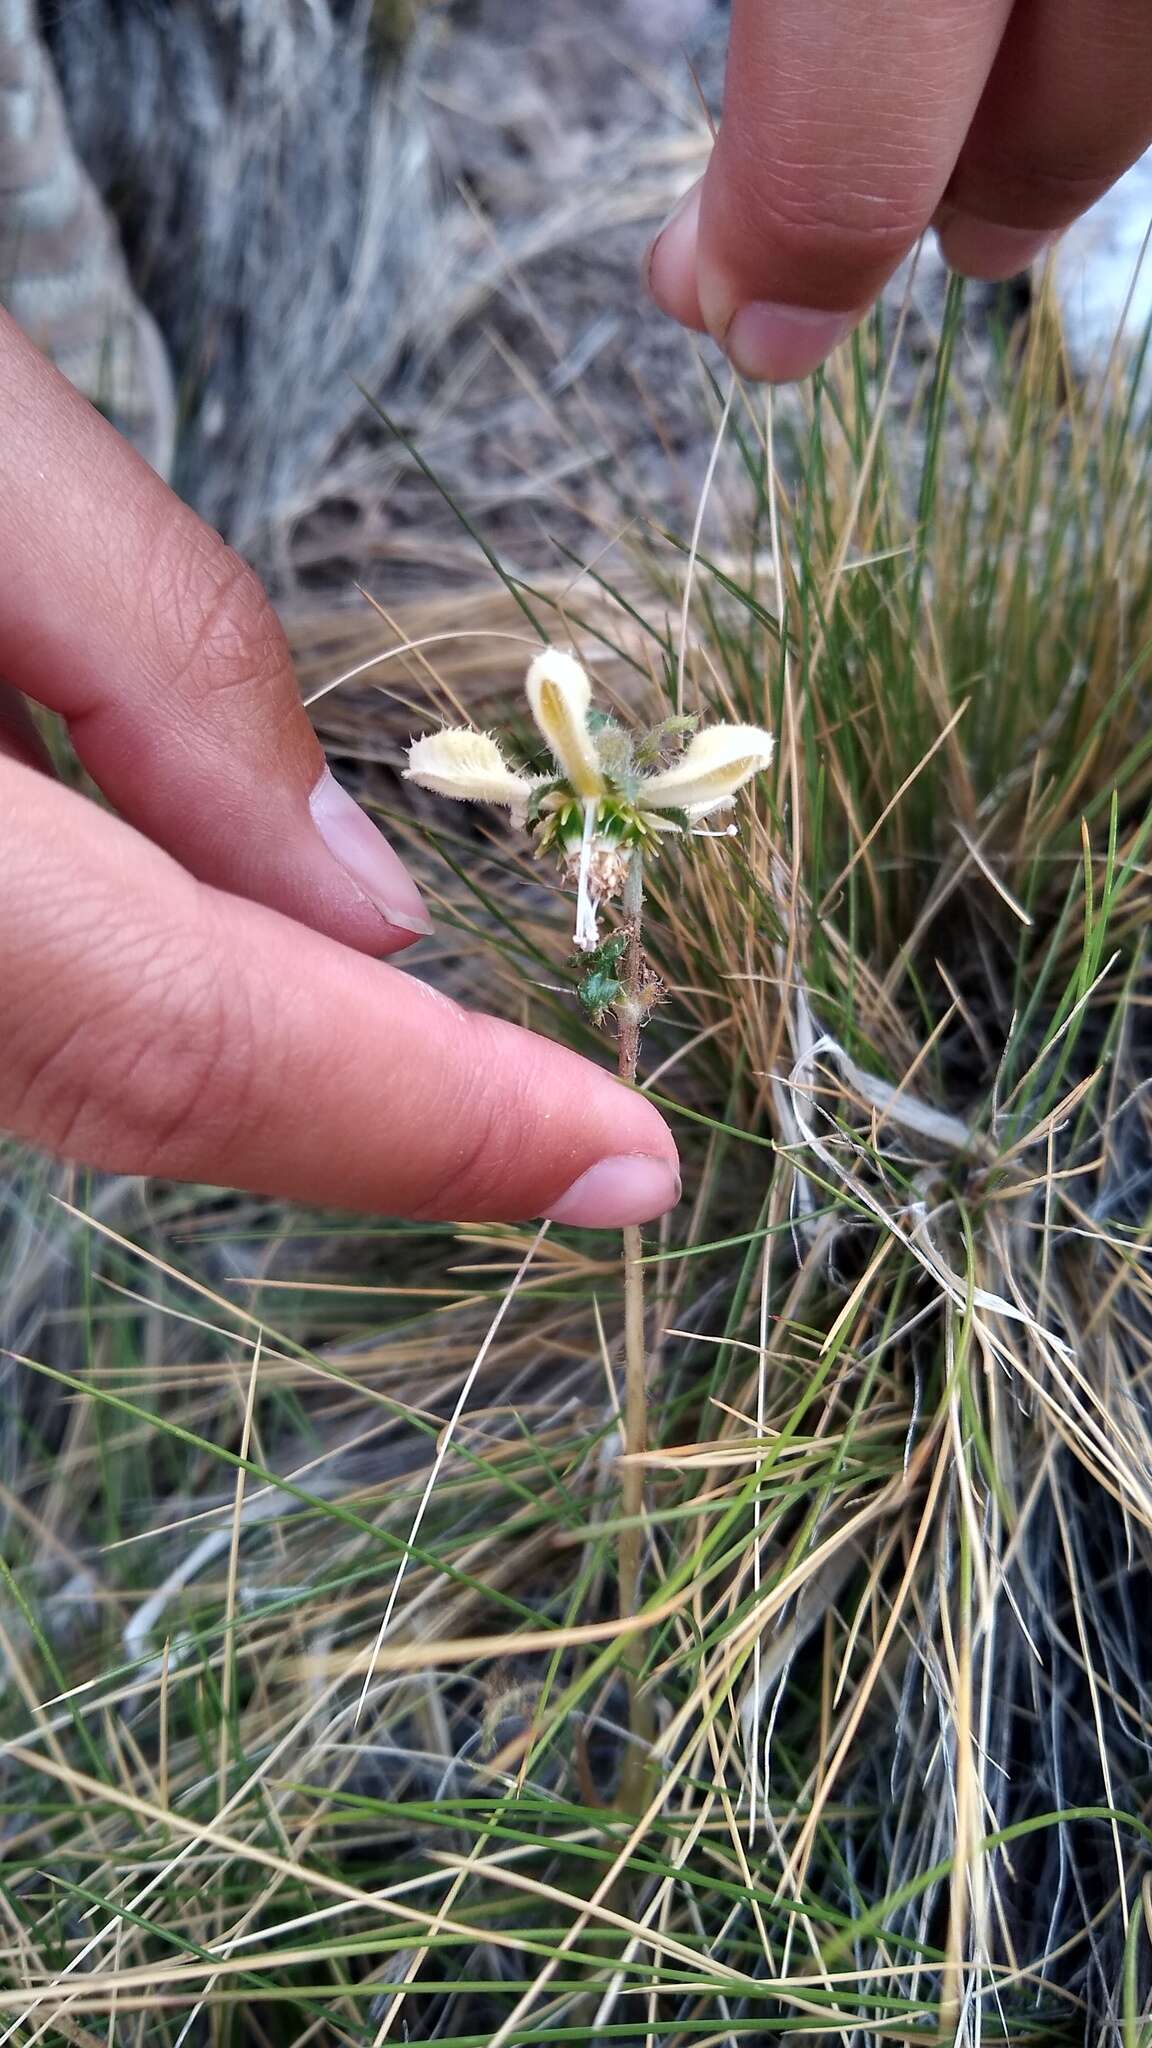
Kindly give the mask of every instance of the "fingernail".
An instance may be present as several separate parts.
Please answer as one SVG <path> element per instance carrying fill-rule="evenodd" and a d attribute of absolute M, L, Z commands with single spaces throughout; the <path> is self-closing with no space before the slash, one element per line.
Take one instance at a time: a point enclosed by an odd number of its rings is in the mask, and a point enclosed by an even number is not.
<path fill-rule="evenodd" d="M 661 311 L 684 324 L 702 328 L 696 282 L 697 238 L 702 187 L 698 183 L 684 195 L 648 248 L 643 273 L 647 290 Z"/>
<path fill-rule="evenodd" d="M 1046 252 L 1056 238 L 1054 232 L 1020 229 L 988 221 L 957 208 L 949 207 L 940 211 L 936 223 L 937 239 L 948 267 L 960 274 L 994 282 L 1008 279 L 1025 271 Z"/>
<path fill-rule="evenodd" d="M 667 1161 L 644 1155 L 630 1155 L 605 1158 L 586 1171 L 547 1211 L 550 1220 L 591 1228 L 618 1228 L 648 1221 L 665 1213 L 680 1199 L 681 1183 L 675 1169 Z"/>
<path fill-rule="evenodd" d="M 862 317 L 858 312 L 839 313 L 768 302 L 752 302 L 737 309 L 724 336 L 724 349 L 739 375 L 757 382 L 780 383 L 799 379 L 816 369 Z"/>
<path fill-rule="evenodd" d="M 354 799 L 341 786 L 327 769 L 310 796 L 310 808 L 315 825 L 328 850 L 354 882 L 363 890 L 390 925 L 416 936 L 427 936 L 433 929 L 418 889 L 400 858 Z"/>

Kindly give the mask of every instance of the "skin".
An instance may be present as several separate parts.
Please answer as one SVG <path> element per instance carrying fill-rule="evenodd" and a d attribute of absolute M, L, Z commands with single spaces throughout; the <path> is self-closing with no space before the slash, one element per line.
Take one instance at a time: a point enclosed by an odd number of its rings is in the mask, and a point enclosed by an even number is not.
<path fill-rule="evenodd" d="M 776 381 L 806 373 L 859 320 L 925 228 L 936 226 L 944 256 L 959 272 L 992 280 L 1017 274 L 1116 180 L 1152 141 L 1152 7 L 1144 0 L 746 0 L 734 0 L 724 115 L 707 172 L 649 253 L 649 283 L 657 302 L 673 317 L 722 341 L 739 371 Z"/>
<path fill-rule="evenodd" d="M 565 1191 L 602 1160 L 623 1157 L 648 1185 L 629 1197 L 614 1169 L 581 1222 L 638 1221 L 669 1206 L 677 1194 L 675 1143 L 656 1109 L 591 1063 L 515 1026 L 466 1011 L 383 960 L 413 942 L 413 932 L 392 926 L 318 833 L 309 804 L 325 762 L 301 703 L 282 631 L 256 578 L 168 489 L 2 315 L 0 319 L 0 809 L 0 1126 L 66 1157 L 108 1169 L 228 1185 L 341 1207 L 432 1218 L 528 1218 L 555 1209 Z M 63 715 L 79 758 L 118 816 L 55 781 L 26 711 L 25 696 Z M 353 811 L 390 897 L 420 911 L 416 888 L 366 819 Z"/>
<path fill-rule="evenodd" d="M 189 512 L 0 315 L 0 859 L 6 883 L 0 899 L 0 1125 L 63 1155 L 109 1169 L 226 1184 L 323 1204 L 425 1217 L 518 1219 L 545 1213 L 604 1226 L 646 1220 L 676 1199 L 676 1147 L 657 1111 L 596 1067 L 533 1035 L 451 1004 L 384 960 L 412 942 L 421 906 L 400 861 L 344 803 L 340 858 L 317 829 L 323 758 L 300 703 L 282 631 L 253 574 Z M 1152 4 L 1141 0 L 735 0 L 723 124 L 708 170 L 649 252 L 648 285 L 666 313 L 720 340 L 743 374 L 777 380 L 807 373 L 856 322 L 928 224 L 956 269 L 990 279 L 1015 274 L 1122 173 L 1152 140 Z M 111 812 L 55 783 L 23 699 L 57 711 Z"/>

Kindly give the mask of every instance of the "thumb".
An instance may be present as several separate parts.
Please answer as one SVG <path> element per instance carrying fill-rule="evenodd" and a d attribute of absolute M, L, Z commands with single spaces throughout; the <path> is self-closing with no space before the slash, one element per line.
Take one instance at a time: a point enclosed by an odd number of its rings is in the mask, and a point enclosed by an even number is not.
<path fill-rule="evenodd" d="M 19 763 L 0 759 L 0 858 L 6 883 L 0 914 L 0 1125 L 50 1149 L 106 1169 L 234 1186 L 318 1204 L 422 1218 L 514 1220 L 545 1214 L 568 1223 L 607 1227 L 644 1221 L 671 1207 L 679 1192 L 675 1143 L 655 1108 L 594 1065 L 528 1031 L 466 1010 L 402 972 L 374 963 L 271 910 L 196 883 L 175 862 L 124 824 Z"/>

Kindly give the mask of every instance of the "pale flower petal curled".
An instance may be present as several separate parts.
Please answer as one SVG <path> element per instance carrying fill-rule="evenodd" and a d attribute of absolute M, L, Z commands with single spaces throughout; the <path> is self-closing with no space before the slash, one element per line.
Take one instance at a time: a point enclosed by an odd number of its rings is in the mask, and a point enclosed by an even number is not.
<path fill-rule="evenodd" d="M 672 766 L 641 781 L 637 799 L 643 809 L 683 810 L 699 816 L 730 799 L 745 782 L 768 766 L 774 753 L 774 740 L 768 732 L 755 726 L 721 724 L 702 728 Z"/>
<path fill-rule="evenodd" d="M 530 799 L 535 783 L 509 767 L 492 735 L 467 728 L 451 728 L 420 738 L 409 747 L 406 778 L 439 795 L 467 801 L 483 802 L 522 811 Z"/>
<path fill-rule="evenodd" d="M 533 717 L 563 776 L 577 796 L 587 799 L 601 794 L 605 786 L 603 771 L 588 724 L 591 696 L 589 680 L 581 664 L 574 657 L 557 649 L 545 649 L 530 665 L 525 685 Z"/>

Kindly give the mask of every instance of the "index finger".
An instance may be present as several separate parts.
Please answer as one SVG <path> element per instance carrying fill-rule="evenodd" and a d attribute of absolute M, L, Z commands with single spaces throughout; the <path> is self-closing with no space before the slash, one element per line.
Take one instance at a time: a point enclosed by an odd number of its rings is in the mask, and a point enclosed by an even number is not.
<path fill-rule="evenodd" d="M 0 311 L 0 676 L 66 718 L 79 758 L 119 811 L 202 880 L 267 903 L 366 952 L 391 952 L 430 927 L 414 881 L 369 819 L 326 772 L 324 756 L 301 703 L 283 630 L 257 577 L 164 483 Z"/>
<path fill-rule="evenodd" d="M 722 125 L 700 192 L 697 227 L 691 206 L 665 231 L 650 260 L 650 283 L 663 310 L 711 331 L 743 375 L 775 381 L 805 374 L 857 322 L 933 216 L 988 78 L 1010 11 L 1010 0 L 879 0 L 865 8 L 856 0 L 734 0 Z"/>

